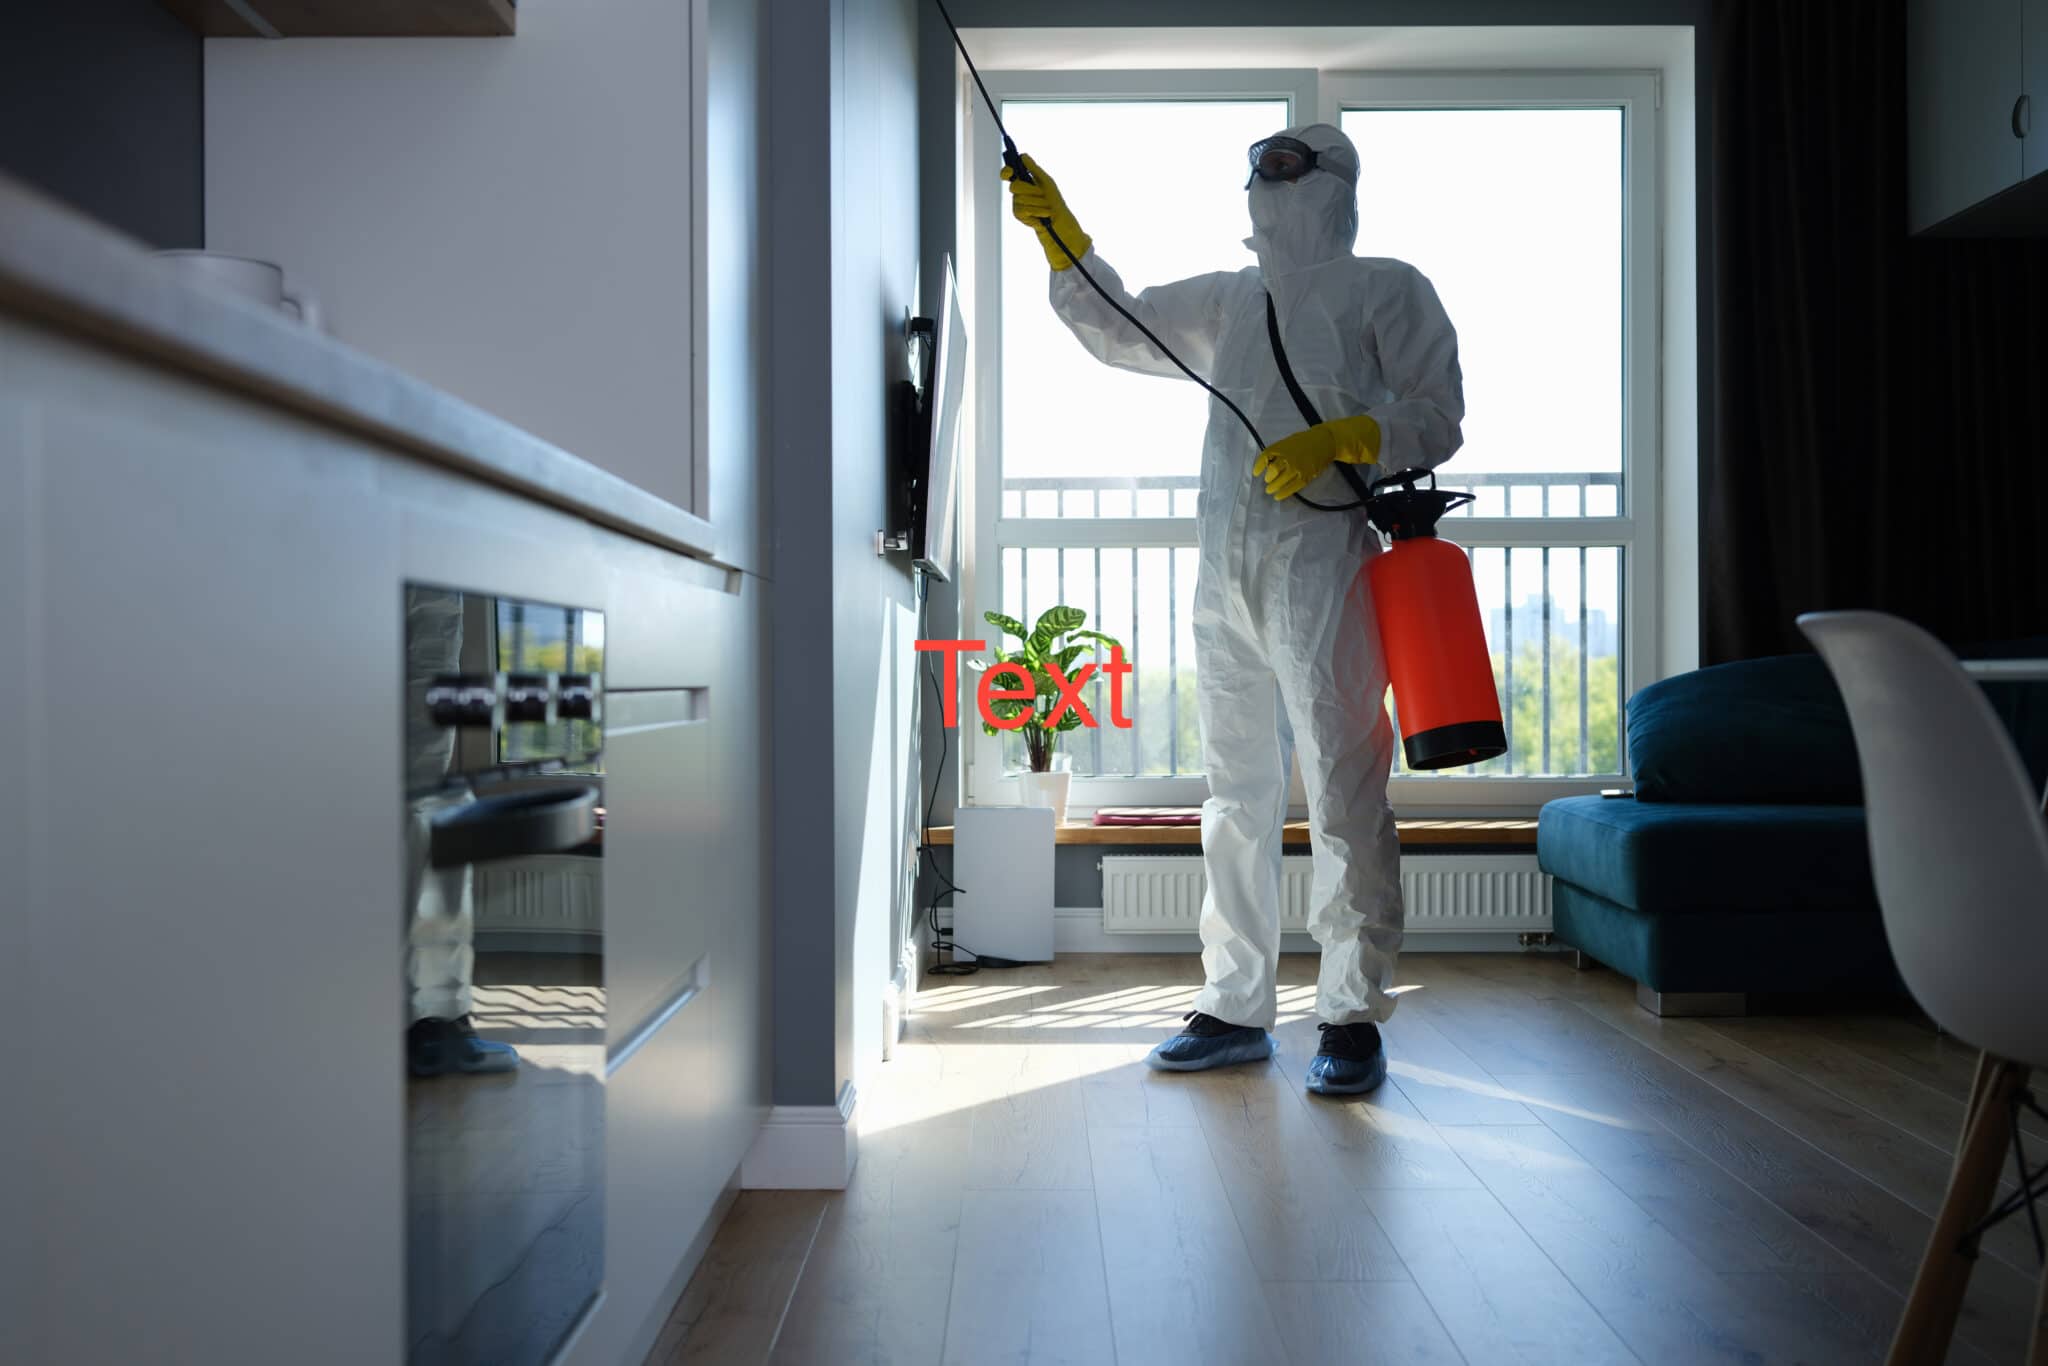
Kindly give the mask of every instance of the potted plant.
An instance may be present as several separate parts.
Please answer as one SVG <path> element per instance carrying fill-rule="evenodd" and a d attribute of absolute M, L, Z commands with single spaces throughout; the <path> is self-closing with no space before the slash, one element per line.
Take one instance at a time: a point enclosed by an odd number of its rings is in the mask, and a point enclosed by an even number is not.
<path fill-rule="evenodd" d="M 1028 709 L 1033 713 L 1018 730 L 1024 740 L 1029 768 L 1021 780 L 1025 805 L 1051 807 L 1056 826 L 1065 821 L 1072 773 L 1057 763 L 1059 736 L 1083 725 L 1081 713 L 1069 707 L 1050 728 L 1043 722 L 1060 694 L 1049 667 L 1054 664 L 1070 680 L 1084 657 L 1100 646 L 1121 650 L 1119 641 L 1102 633 L 1083 629 L 1088 615 L 1081 609 L 1063 605 L 1047 609 L 1028 630 L 1021 621 L 993 611 L 985 613 L 985 621 L 1021 642 L 1022 649 L 998 652 L 997 664 L 1018 665 L 1033 678 L 1035 698 L 993 700 L 989 708 L 999 720 L 1014 721 Z M 993 737 L 1004 730 L 984 719 L 983 729 Z"/>

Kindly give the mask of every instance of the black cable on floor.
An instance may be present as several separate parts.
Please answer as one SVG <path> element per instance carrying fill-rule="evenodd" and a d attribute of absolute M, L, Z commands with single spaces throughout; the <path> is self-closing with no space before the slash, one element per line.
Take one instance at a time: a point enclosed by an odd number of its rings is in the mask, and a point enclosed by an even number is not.
<path fill-rule="evenodd" d="M 937 883 L 927 907 L 926 921 L 932 938 L 934 956 L 948 955 L 952 961 L 936 962 L 926 971 L 933 976 L 968 976 L 984 968 L 994 970 L 1023 966 L 1016 960 L 980 955 L 951 939 L 941 930 L 937 918 L 939 896 L 959 893 L 963 890 L 938 868 L 934 857 L 937 847 L 930 840 L 931 822 L 950 750 L 943 721 L 945 697 L 932 660 L 927 656 L 923 667 L 939 706 L 941 742 L 939 760 L 924 812 L 917 854 L 920 874 L 928 870 Z M 924 609 L 929 593 L 929 581 L 920 573 L 918 595 L 920 636 L 925 631 Z M 962 953 L 973 961 L 959 961 Z"/>

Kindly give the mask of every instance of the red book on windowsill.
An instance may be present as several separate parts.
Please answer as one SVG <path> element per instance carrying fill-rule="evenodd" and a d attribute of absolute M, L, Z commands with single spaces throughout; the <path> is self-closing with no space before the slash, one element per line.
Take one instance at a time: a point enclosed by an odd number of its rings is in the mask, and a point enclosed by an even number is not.
<path fill-rule="evenodd" d="M 1098 826 L 1195 826 L 1201 823 L 1200 807 L 1107 807 L 1098 809 L 1094 814 L 1093 823 Z"/>

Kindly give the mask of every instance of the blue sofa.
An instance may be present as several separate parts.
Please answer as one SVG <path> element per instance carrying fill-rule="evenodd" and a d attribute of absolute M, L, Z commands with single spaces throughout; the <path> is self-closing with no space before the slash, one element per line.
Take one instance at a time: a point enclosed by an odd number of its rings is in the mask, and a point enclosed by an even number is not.
<path fill-rule="evenodd" d="M 1539 816 L 1538 861 L 1552 877 L 1556 939 L 1634 979 L 1640 1004 L 1658 1014 L 1740 1013 L 1748 995 L 1902 989 L 1882 930 L 1869 863 L 1858 763 L 1849 722 L 1827 669 L 1816 656 L 1791 656 L 1707 668 L 1645 687 L 1628 702 L 1628 748 L 1636 786 L 1631 798 L 1580 797 L 1548 803 Z M 1999 684 L 1985 689 L 2018 741 L 2038 784 L 2048 766 L 2048 691 L 2037 685 Z M 1971 651 L 1983 657 L 2048 656 L 2048 639 Z"/>

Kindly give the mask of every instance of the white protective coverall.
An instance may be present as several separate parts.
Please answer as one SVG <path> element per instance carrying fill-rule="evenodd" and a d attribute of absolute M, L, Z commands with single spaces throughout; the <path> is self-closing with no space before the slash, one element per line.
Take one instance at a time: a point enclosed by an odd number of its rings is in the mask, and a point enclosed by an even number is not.
<path fill-rule="evenodd" d="M 1270 1028 L 1275 1024 L 1281 856 L 1292 747 L 1300 747 L 1315 868 L 1308 928 L 1322 950 L 1316 1012 L 1332 1025 L 1386 1019 L 1404 919 L 1397 834 L 1386 791 L 1395 736 L 1383 702 L 1387 685 L 1364 567 L 1379 543 L 1361 511 L 1334 513 L 1271 498 L 1250 469 L 1261 451 L 1239 421 L 1212 397 L 1202 457 L 1198 523 L 1199 563 L 1192 621 L 1205 763 L 1211 792 L 1201 819 L 1207 890 L 1200 923 L 1206 981 L 1195 1009 L 1235 1025 Z M 1116 272 L 1091 250 L 1082 260 L 1088 272 L 1187 362 L 1243 408 L 1268 444 L 1307 426 L 1285 387 L 1267 335 L 1266 297 L 1272 295 L 1291 368 L 1324 421 L 1369 412 L 1383 432 L 1378 465 L 1357 468 L 1364 477 L 1443 463 L 1459 448 L 1464 407 L 1455 333 L 1428 279 L 1403 261 L 1353 256 L 1358 226 L 1358 152 L 1338 128 L 1319 124 L 1287 132 L 1317 150 L 1318 169 L 1293 182 L 1255 180 L 1249 191 L 1256 268 L 1206 275 L 1127 294 Z M 1052 273 L 1050 299 L 1059 316 L 1097 359 L 1143 375 L 1181 376 L 1075 269 Z M 1356 497 L 1333 467 L 1302 490 L 1317 503 L 1346 504 Z"/>
<path fill-rule="evenodd" d="M 462 785 L 435 792 L 430 789 L 445 782 L 453 763 L 456 738 L 454 730 L 436 726 L 425 717 L 424 696 L 435 677 L 461 671 L 465 598 L 459 592 L 410 586 L 405 591 L 407 644 L 407 789 L 417 794 L 408 803 L 405 832 L 407 865 L 405 962 L 409 1024 L 424 1019 L 456 1019 L 471 1013 L 474 957 L 474 875 L 472 866 L 433 869 L 430 859 L 433 819 L 441 812 L 471 803 L 475 797 Z"/>

